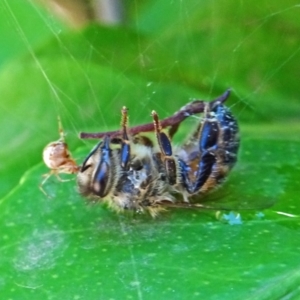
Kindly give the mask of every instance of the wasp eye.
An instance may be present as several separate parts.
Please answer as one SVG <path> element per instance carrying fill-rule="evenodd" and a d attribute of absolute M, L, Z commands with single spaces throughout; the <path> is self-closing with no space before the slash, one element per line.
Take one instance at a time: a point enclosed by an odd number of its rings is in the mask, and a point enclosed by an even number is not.
<path fill-rule="evenodd" d="M 96 172 L 94 176 L 93 187 L 94 190 L 96 195 L 100 195 L 98 196 L 103 197 L 107 195 L 107 187 L 109 179 L 110 169 L 110 167 L 108 163 L 104 161 L 105 162 L 100 163 Z"/>

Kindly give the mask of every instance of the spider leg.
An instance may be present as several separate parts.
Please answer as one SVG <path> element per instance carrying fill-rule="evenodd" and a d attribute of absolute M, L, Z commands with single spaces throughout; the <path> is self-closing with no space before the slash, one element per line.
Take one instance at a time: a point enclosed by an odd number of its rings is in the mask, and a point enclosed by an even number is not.
<path fill-rule="evenodd" d="M 58 122 L 58 129 L 60 137 L 59 141 L 64 142 L 65 142 L 65 134 L 63 130 L 62 124 L 60 116 L 57 116 Z"/>
<path fill-rule="evenodd" d="M 39 188 L 44 195 L 49 198 L 51 198 L 43 188 L 44 185 L 50 177 L 54 174 L 53 170 L 52 169 L 50 172 L 49 170 L 49 173 L 43 175 L 43 177 L 45 177 L 41 183 L 40 182 Z"/>
<path fill-rule="evenodd" d="M 63 179 L 60 177 L 58 172 L 56 173 L 54 173 L 58 181 L 63 182 L 68 182 L 74 179 Z"/>
<path fill-rule="evenodd" d="M 161 131 L 162 129 L 157 113 L 154 111 L 152 111 L 152 115 L 154 124 L 154 129 L 157 141 L 161 152 L 162 158 L 165 168 L 167 175 L 168 181 L 170 185 L 173 185 L 177 183 L 177 169 L 178 167 L 173 156 L 171 142 L 169 138 L 165 133 Z"/>

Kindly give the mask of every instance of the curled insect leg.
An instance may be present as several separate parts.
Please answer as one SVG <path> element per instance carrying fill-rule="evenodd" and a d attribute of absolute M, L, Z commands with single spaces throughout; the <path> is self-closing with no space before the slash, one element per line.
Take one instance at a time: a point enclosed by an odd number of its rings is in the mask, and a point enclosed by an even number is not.
<path fill-rule="evenodd" d="M 127 169 L 130 158 L 130 143 L 128 135 L 128 109 L 124 106 L 122 109 L 121 114 L 122 112 L 121 129 L 122 134 L 121 155 L 121 166 L 123 169 Z"/>
<path fill-rule="evenodd" d="M 202 120 L 191 138 L 183 147 L 188 154 L 189 152 L 189 161 L 187 162 L 179 158 L 179 163 L 181 171 L 181 181 L 186 191 L 191 195 L 202 192 L 206 192 L 212 188 L 214 184 L 213 179 L 215 173 L 214 171 L 216 167 L 217 159 L 217 155 L 216 155 L 219 145 L 219 140 L 220 130 L 218 120 L 214 117 L 210 117 L 210 108 L 209 104 L 205 104 L 204 115 Z"/>
<path fill-rule="evenodd" d="M 162 129 L 157 113 L 154 111 L 152 111 L 152 115 L 154 124 L 154 129 L 157 141 L 161 152 L 162 158 L 162 160 L 164 163 L 167 176 L 168 182 L 171 186 L 177 183 L 177 165 L 173 156 L 171 142 L 167 134 L 161 131 Z"/>

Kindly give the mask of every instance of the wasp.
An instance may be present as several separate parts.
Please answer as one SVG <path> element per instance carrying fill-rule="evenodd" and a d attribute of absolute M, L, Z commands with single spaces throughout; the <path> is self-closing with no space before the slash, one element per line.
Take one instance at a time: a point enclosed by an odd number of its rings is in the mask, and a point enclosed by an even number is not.
<path fill-rule="evenodd" d="M 43 151 L 43 160 L 45 164 L 50 170 L 47 174 L 43 175 L 45 177 L 39 186 L 42 192 L 47 196 L 49 195 L 44 191 L 43 186 L 49 178 L 53 175 L 55 175 L 59 181 L 67 181 L 69 180 L 64 180 L 60 178 L 59 173 L 76 174 L 79 170 L 79 166 L 77 166 L 76 162 L 73 158 L 68 148 L 68 146 L 65 140 L 65 135 L 62 126 L 60 118 L 58 116 L 58 126 L 60 138 L 56 141 L 50 143 L 46 145 Z"/>
<path fill-rule="evenodd" d="M 91 151 L 83 162 L 77 175 L 77 182 L 80 194 L 93 200 L 107 203 L 114 210 L 120 212 L 127 210 L 138 212 L 148 211 L 154 217 L 161 211 L 169 207 L 189 207 L 198 205 L 190 203 L 189 199 L 196 195 L 204 195 L 220 186 L 236 162 L 240 140 L 237 120 L 223 102 L 228 98 L 229 92 L 213 102 L 194 101 L 183 107 L 175 116 L 181 116 L 180 121 L 173 119 L 162 124 L 157 113 L 152 110 L 152 126 L 137 128 L 136 133 L 128 128 L 128 109 L 124 106 L 121 111 L 121 131 L 106 133 L 100 141 Z M 177 130 L 180 123 L 183 119 L 196 112 L 201 103 L 202 115 L 196 127 L 188 139 L 179 147 L 173 147 L 172 139 Z M 153 129 L 155 137 L 155 142 L 141 133 Z M 168 134 L 162 129 L 167 125 L 171 125 Z M 180 200 L 174 195 L 179 195 Z M 84 134 L 87 138 L 90 134 Z"/>

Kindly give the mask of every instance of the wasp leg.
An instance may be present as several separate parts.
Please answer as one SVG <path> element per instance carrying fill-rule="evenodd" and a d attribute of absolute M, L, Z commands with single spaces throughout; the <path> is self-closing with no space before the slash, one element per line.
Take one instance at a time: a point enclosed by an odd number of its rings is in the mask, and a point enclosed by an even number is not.
<path fill-rule="evenodd" d="M 199 157 L 196 170 L 193 175 L 193 180 L 190 179 L 189 174 L 192 173 L 186 163 L 179 159 L 180 168 L 181 166 L 182 181 L 185 188 L 189 194 L 194 194 L 200 191 L 201 189 L 206 183 L 212 174 L 217 162 L 216 151 L 218 148 L 218 144 L 220 132 L 220 126 L 218 120 L 214 116 L 210 116 L 210 107 L 208 103 L 205 108 L 205 114 L 203 122 L 201 123 L 192 137 L 192 142 L 196 143 L 197 140 L 198 148 L 197 155 Z"/>
<path fill-rule="evenodd" d="M 128 169 L 128 165 L 130 158 L 130 142 L 128 136 L 128 113 L 127 115 L 128 109 L 124 106 L 121 111 L 122 115 L 121 125 L 122 129 L 122 136 L 121 155 L 121 167 L 124 169 Z"/>
<path fill-rule="evenodd" d="M 238 124 L 235 118 L 225 106 L 220 104 L 216 105 L 215 103 L 211 103 L 211 110 L 214 112 L 219 124 L 220 129 L 222 133 L 220 135 L 220 139 L 219 143 L 222 143 L 223 148 L 225 152 L 223 159 L 224 164 L 231 168 L 233 167 L 237 160 L 237 155 L 239 147 L 240 142 L 239 133 L 239 129 Z"/>
<path fill-rule="evenodd" d="M 179 127 L 181 123 L 177 123 L 179 124 L 176 124 L 170 127 L 168 131 L 168 135 L 171 141 L 178 130 Z"/>
<path fill-rule="evenodd" d="M 157 113 L 154 111 L 152 111 L 152 115 L 154 124 L 154 128 L 157 141 L 162 155 L 162 159 L 164 163 L 166 172 L 167 174 L 168 181 L 170 185 L 173 185 L 177 183 L 177 165 L 173 156 L 171 142 L 169 138 L 165 133 L 161 131 L 162 129 Z"/>
<path fill-rule="evenodd" d="M 203 120 L 192 137 L 192 141 L 191 144 L 197 145 L 197 151 L 190 153 L 191 161 L 195 155 L 194 161 L 189 166 L 181 160 L 178 162 L 181 168 L 182 180 L 184 186 L 189 194 L 193 194 L 201 192 L 206 192 L 216 187 L 224 178 L 236 161 L 236 155 L 239 147 L 238 128 L 237 122 L 227 108 L 220 103 L 208 103 L 205 107 Z M 193 180 L 189 179 L 191 174 L 193 176 Z"/>

